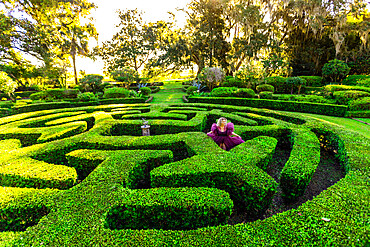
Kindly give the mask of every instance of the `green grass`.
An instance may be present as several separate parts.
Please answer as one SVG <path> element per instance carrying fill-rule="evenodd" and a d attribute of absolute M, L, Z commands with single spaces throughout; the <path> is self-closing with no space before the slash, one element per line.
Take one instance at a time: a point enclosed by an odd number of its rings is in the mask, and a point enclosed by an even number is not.
<path fill-rule="evenodd" d="M 355 120 L 349 118 L 345 118 L 329 116 L 313 114 L 303 113 L 295 113 L 297 114 L 322 120 L 325 121 L 336 124 L 347 129 L 355 131 L 359 133 L 368 138 L 370 138 L 370 126 Z M 370 119 L 363 119 L 365 120 L 359 119 L 362 121 L 370 123 Z"/>
<path fill-rule="evenodd" d="M 370 118 L 355 118 L 359 120 L 370 124 Z"/>
<path fill-rule="evenodd" d="M 186 93 L 182 91 L 182 81 L 165 81 L 163 86 L 160 87 L 160 91 L 157 93 L 151 95 L 155 98 L 153 98 L 152 104 L 162 104 L 179 103 L 183 103 L 182 98 Z"/>

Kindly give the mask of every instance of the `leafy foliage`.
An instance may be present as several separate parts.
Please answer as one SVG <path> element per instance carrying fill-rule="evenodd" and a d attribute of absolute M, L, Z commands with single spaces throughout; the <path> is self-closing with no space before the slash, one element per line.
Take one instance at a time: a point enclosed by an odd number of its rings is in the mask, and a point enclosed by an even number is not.
<path fill-rule="evenodd" d="M 78 84 L 81 88 L 83 92 L 91 92 L 96 93 L 103 90 L 102 89 L 101 86 L 102 86 L 102 82 L 103 76 L 94 74 L 91 74 L 87 75 L 83 78 L 79 80 Z"/>
<path fill-rule="evenodd" d="M 322 71 L 323 76 L 330 82 L 341 82 L 348 74 L 350 70 L 349 66 L 344 62 L 340 60 L 334 59 L 335 60 L 331 60 L 323 66 Z"/>
<path fill-rule="evenodd" d="M 104 92 L 103 98 L 126 98 L 128 97 L 130 93 L 128 89 L 120 87 L 113 87 L 111 88 L 107 88 Z"/>
<path fill-rule="evenodd" d="M 127 67 L 126 67 L 119 70 L 115 70 L 110 73 L 111 77 L 115 80 L 120 82 L 124 82 L 126 83 L 128 87 L 134 82 L 138 80 L 139 76 L 138 72 L 131 68 Z"/>
<path fill-rule="evenodd" d="M 148 87 L 142 87 L 141 86 L 140 91 L 144 96 L 146 96 L 150 95 L 151 91 L 152 90 Z"/>
<path fill-rule="evenodd" d="M 0 90 L 9 95 L 10 98 L 11 96 L 12 101 L 14 101 L 15 103 L 16 99 L 12 95 L 15 90 L 17 87 L 18 86 L 16 82 L 11 79 L 5 72 L 0 72 Z"/>
<path fill-rule="evenodd" d="M 93 101 L 97 101 L 98 99 L 94 93 L 90 92 L 84 92 L 86 93 L 81 93 L 77 95 L 77 97 L 78 101 L 87 102 Z"/>
<path fill-rule="evenodd" d="M 214 88 L 224 79 L 225 75 L 222 69 L 215 67 L 207 67 L 203 69 L 202 69 L 201 73 L 198 76 L 199 81 L 200 81 L 208 87 L 208 89 L 212 91 L 213 89 Z"/>

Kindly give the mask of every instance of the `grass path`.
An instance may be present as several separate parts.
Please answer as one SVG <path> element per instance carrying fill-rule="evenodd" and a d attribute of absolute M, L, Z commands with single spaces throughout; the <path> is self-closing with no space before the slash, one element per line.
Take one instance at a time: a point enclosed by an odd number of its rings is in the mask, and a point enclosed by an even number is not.
<path fill-rule="evenodd" d="M 186 94 L 186 93 L 182 91 L 182 82 L 180 81 L 166 81 L 163 86 L 160 87 L 160 91 L 159 92 L 152 95 L 154 97 L 152 102 L 150 103 L 153 104 L 160 104 L 179 103 L 183 103 L 182 97 Z"/>
<path fill-rule="evenodd" d="M 368 138 L 370 138 L 370 125 L 365 124 L 360 122 L 353 119 L 340 117 L 327 116 L 323 115 L 304 113 L 297 113 L 298 115 L 311 117 L 314 118 L 330 122 L 338 125 L 347 129 L 355 131 L 363 135 Z M 370 122 L 368 118 L 367 120 L 369 122 Z"/>

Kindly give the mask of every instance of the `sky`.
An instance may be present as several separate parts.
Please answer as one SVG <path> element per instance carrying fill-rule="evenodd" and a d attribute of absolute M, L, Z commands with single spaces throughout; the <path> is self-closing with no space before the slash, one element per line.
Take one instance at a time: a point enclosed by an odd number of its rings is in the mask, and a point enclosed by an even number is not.
<path fill-rule="evenodd" d="M 98 33 L 99 33 L 98 44 L 100 44 L 105 41 L 111 40 L 114 34 L 118 32 L 119 28 L 114 27 L 120 22 L 116 10 L 132 9 L 136 8 L 144 12 L 143 17 L 144 20 L 150 22 L 155 22 L 159 20 L 168 20 L 170 16 L 167 12 L 170 11 L 176 14 L 177 25 L 182 26 L 185 22 L 185 14 L 182 12 L 176 11 L 176 8 L 183 8 L 191 1 L 189 0 L 123 0 L 119 1 L 115 0 L 91 0 L 94 4 L 98 6 L 97 9 L 92 11 L 90 17 L 94 18 L 94 24 Z M 77 57 L 76 62 L 77 71 L 84 70 L 86 74 L 98 74 L 103 75 L 104 62 L 99 58 L 95 61 L 88 58 Z M 91 39 L 88 47 L 93 48 L 96 44 L 95 40 Z M 72 72 L 72 68 L 68 71 Z"/>

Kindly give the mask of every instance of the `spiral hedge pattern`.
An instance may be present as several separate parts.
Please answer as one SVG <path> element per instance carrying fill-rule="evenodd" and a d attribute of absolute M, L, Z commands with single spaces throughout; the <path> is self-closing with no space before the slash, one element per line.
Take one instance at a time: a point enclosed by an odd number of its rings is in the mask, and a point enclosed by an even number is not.
<path fill-rule="evenodd" d="M 370 140 L 352 131 L 313 119 L 302 119 L 296 115 L 269 110 L 237 106 L 198 104 L 174 104 L 166 106 L 151 106 L 147 104 L 125 104 L 44 110 L 0 118 L 0 230 L 0 245 L 7 246 L 267 246 L 306 245 L 361 246 L 369 243 L 369 213 L 370 183 L 369 178 Z M 320 161 L 320 148 L 319 135 L 325 136 L 330 143 L 340 164 L 346 170 L 346 176 L 313 199 L 294 209 L 273 216 L 267 219 L 228 226 L 227 221 L 233 210 L 244 210 L 253 215 L 260 215 L 269 207 L 278 185 L 282 189 L 284 199 L 294 200 L 303 194 Z M 203 132 L 222 115 L 235 124 L 235 130 L 246 142 L 227 152 L 220 148 Z M 280 185 L 265 172 L 279 142 L 287 142 L 291 149 L 289 158 L 280 174 Z M 149 121 L 151 136 L 141 137 L 142 117 Z"/>

